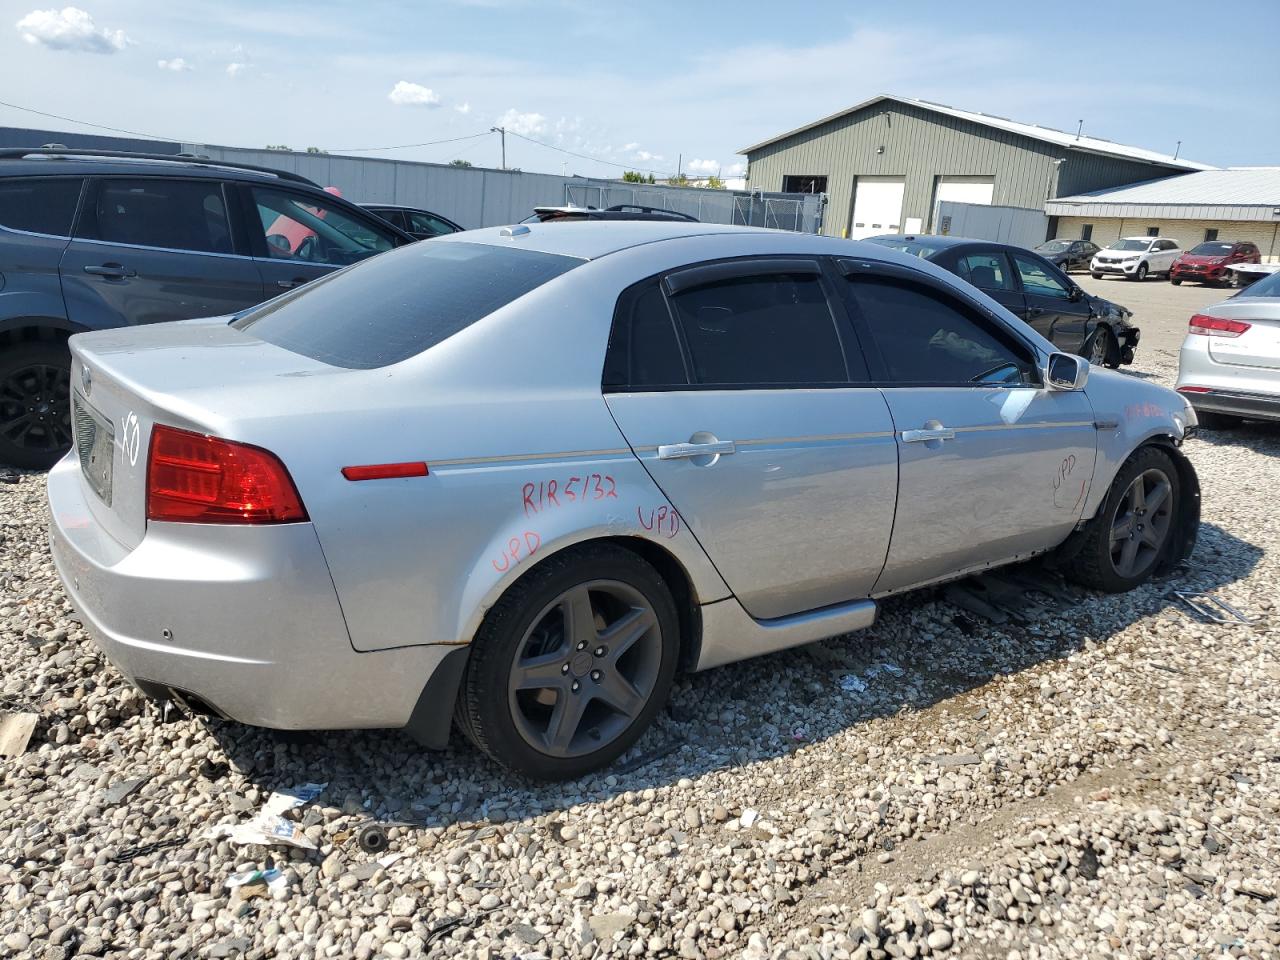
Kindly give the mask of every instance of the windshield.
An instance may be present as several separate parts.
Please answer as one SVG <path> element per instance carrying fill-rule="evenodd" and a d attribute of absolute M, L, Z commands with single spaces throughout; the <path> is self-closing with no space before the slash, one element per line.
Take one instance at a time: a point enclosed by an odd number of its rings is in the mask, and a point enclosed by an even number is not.
<path fill-rule="evenodd" d="M 368 369 L 400 362 L 426 350 L 583 262 L 575 258 L 484 244 L 434 241 L 411 244 L 329 275 L 264 304 L 232 322 L 232 326 L 285 349 L 341 368 Z"/>
<path fill-rule="evenodd" d="M 941 246 L 934 246 L 927 243 L 924 238 L 910 238 L 888 236 L 868 238 L 866 242 L 872 243 L 925 259 L 929 259 L 943 248 Z"/>
<path fill-rule="evenodd" d="M 1233 244 L 1224 242 L 1206 242 L 1198 245 L 1189 251 L 1191 255 L 1221 257 L 1228 255 L 1232 249 Z"/>
<path fill-rule="evenodd" d="M 1122 251 L 1147 251 L 1152 241 L 1140 239 L 1121 239 L 1110 245 L 1107 249 Z"/>
<path fill-rule="evenodd" d="M 1280 272 L 1273 272 L 1254 282 L 1235 295 L 1243 298 L 1271 298 L 1280 297 Z M 1243 280 L 1247 282 L 1248 278 L 1254 274 L 1241 274 Z"/>
<path fill-rule="evenodd" d="M 1071 247 L 1071 241 L 1067 240 L 1053 240 L 1041 244 L 1035 248 L 1037 251 L 1050 253 L 1065 252 Z"/>

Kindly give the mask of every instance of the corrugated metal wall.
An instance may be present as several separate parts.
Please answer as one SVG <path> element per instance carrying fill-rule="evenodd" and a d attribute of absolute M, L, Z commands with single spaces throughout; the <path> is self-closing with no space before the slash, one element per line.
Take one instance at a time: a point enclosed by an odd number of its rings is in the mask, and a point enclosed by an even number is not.
<path fill-rule="evenodd" d="M 823 232 L 837 236 L 849 227 L 857 176 L 904 176 L 905 192 L 901 223 L 914 216 L 930 226 L 935 188 L 940 176 L 992 176 L 995 184 L 993 205 L 1042 209 L 1049 197 L 1063 195 L 1064 186 L 1075 192 L 1160 177 L 1166 169 L 1145 163 L 1076 152 L 1017 134 L 903 104 L 882 102 L 767 146 L 749 155 L 749 184 L 753 189 L 780 190 L 785 175 L 827 176 L 830 201 Z M 1054 160 L 1066 157 L 1056 175 Z"/>
<path fill-rule="evenodd" d="M 601 207 L 619 203 L 635 203 L 685 212 L 705 222 L 762 225 L 817 233 L 824 209 L 820 197 L 775 193 L 752 199 L 747 192 L 626 184 L 619 181 L 381 159 L 183 144 L 183 151 L 220 160 L 253 164 L 299 173 L 322 186 L 337 186 L 345 198 L 359 202 L 383 202 L 419 206 L 443 215 L 467 229 L 515 223 L 529 216 L 537 206 L 559 206 L 570 202 Z"/>
<path fill-rule="evenodd" d="M 1031 248 L 1043 242 L 1047 237 L 1049 218 L 1039 209 L 941 201 L 938 205 L 939 222 L 936 232 L 952 236 L 987 240 Z"/>

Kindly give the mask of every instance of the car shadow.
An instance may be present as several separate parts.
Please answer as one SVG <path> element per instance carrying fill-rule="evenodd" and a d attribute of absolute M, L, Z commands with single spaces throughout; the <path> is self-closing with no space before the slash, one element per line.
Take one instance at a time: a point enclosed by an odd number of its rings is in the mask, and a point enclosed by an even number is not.
<path fill-rule="evenodd" d="M 1235 448 L 1280 458 L 1280 422 L 1270 421 L 1246 421 L 1238 426 L 1227 429 L 1213 429 L 1199 428 L 1196 434 L 1196 439 L 1201 442 L 1225 449 Z"/>
<path fill-rule="evenodd" d="M 1032 621 L 994 626 L 947 602 L 940 587 L 885 601 L 877 624 L 864 631 L 679 678 L 667 710 L 633 749 L 610 768 L 573 782 L 543 784 L 504 772 L 456 733 L 447 751 L 429 752 L 398 731 L 280 733 L 214 719 L 206 722 L 231 765 L 265 792 L 308 782 L 329 784 L 322 802 L 345 808 L 354 820 L 412 820 L 426 826 L 485 825 L 523 819 L 732 767 L 779 758 L 858 724 L 959 699 L 990 681 L 1068 656 L 1089 643 L 1105 643 L 1138 619 L 1158 615 L 1188 617 L 1172 590 L 1211 592 L 1249 575 L 1264 551 L 1212 524 L 1203 524 L 1195 556 L 1172 574 L 1124 595 L 1107 595 L 1067 586 L 1062 601 L 1046 601 L 1050 612 Z"/>

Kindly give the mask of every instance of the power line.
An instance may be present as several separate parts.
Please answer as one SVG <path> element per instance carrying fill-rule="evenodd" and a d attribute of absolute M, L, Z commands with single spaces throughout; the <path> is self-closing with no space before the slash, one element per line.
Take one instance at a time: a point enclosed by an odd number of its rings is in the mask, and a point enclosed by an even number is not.
<path fill-rule="evenodd" d="M 0 101 L 1 106 L 44 117 L 118 133 L 122 133 L 154 140 L 168 140 L 172 142 L 197 142 L 186 140 L 180 140 L 132 130 L 94 123 L 38 110 L 3 101 Z"/>
<path fill-rule="evenodd" d="M 592 156 L 578 153 L 520 134 L 509 129 L 505 132 L 511 135 L 546 148 L 588 161 L 612 166 L 627 170 L 633 170 L 640 172 L 659 174 L 667 177 L 671 176 L 670 171 L 639 167 L 607 160 Z"/>
<path fill-rule="evenodd" d="M 485 131 L 475 134 L 421 143 L 379 147 L 359 148 L 331 148 L 332 152 L 379 152 L 422 147 L 432 146 L 489 136 L 492 131 Z"/>

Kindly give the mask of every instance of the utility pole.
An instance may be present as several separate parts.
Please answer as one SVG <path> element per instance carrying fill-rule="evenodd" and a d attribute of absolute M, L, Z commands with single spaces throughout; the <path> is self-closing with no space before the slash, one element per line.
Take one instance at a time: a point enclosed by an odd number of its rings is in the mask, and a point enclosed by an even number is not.
<path fill-rule="evenodd" d="M 681 174 L 682 168 L 682 153 L 678 153 L 678 160 L 677 175 L 676 179 L 678 180 Z"/>
<path fill-rule="evenodd" d="M 506 132 L 504 127 L 494 126 L 496 127 L 491 127 L 491 132 L 498 132 L 501 136 L 501 143 L 502 169 L 506 171 L 505 150 L 505 136 Z"/>
<path fill-rule="evenodd" d="M 1178 140 L 1174 155 L 1173 154 L 1173 159 L 1177 159 L 1179 155 L 1182 141 Z"/>
<path fill-rule="evenodd" d="M 1080 140 L 1081 136 L 1083 124 L 1083 119 L 1078 120 L 1078 127 L 1076 136 L 1076 140 Z"/>

